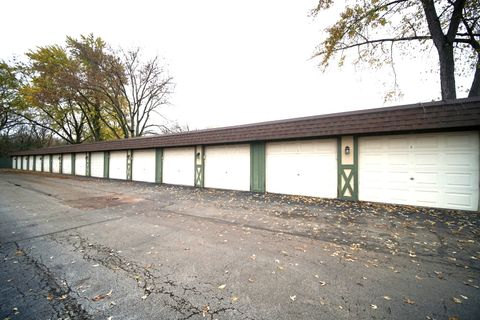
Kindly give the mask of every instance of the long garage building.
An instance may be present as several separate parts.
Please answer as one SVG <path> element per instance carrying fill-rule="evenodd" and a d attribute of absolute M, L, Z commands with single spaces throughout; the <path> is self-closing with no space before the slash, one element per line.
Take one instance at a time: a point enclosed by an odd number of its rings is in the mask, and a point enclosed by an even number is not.
<path fill-rule="evenodd" d="M 75 145 L 60 146 L 20 152 L 12 154 L 12 168 L 16 169 L 93 177 L 201 187 L 367 201 L 475 211 L 479 211 L 480 99 L 474 98 L 357 111 L 180 133 Z"/>

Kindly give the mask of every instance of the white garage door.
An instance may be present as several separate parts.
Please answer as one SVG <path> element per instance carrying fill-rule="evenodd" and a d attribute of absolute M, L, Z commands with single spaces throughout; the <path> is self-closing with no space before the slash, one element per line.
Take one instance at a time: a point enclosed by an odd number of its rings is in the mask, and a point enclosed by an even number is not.
<path fill-rule="evenodd" d="M 51 156 L 53 157 L 52 164 L 52 172 L 55 173 L 59 173 L 60 171 L 60 159 L 59 161 L 60 155 L 56 154 Z"/>
<path fill-rule="evenodd" d="M 81 176 L 85 176 L 86 174 L 86 153 L 77 153 L 75 157 L 75 174 Z"/>
<path fill-rule="evenodd" d="M 62 173 L 65 174 L 71 174 L 72 172 L 72 158 L 71 154 L 64 154 L 62 160 Z"/>
<path fill-rule="evenodd" d="M 155 182 L 155 163 L 156 165 L 155 158 L 156 160 L 155 153 L 155 149 L 150 149 L 148 150 L 133 150 L 132 169 L 132 180 L 137 181 L 151 182 Z"/>
<path fill-rule="evenodd" d="M 168 184 L 172 184 L 194 186 L 194 148 L 164 148 L 163 171 L 163 182 Z"/>
<path fill-rule="evenodd" d="M 104 152 L 93 152 L 92 154 L 91 152 L 90 167 L 91 171 L 90 173 L 92 177 L 104 177 Z"/>
<path fill-rule="evenodd" d="M 37 154 L 35 161 L 35 171 L 42 171 L 42 157 L 44 156 L 38 155 Z"/>
<path fill-rule="evenodd" d="M 479 132 L 458 132 L 456 133 L 442 133 L 369 137 L 359 138 L 359 199 L 362 200 L 445 208 L 469 210 L 477 210 L 479 197 Z"/>
<path fill-rule="evenodd" d="M 337 198 L 337 141 L 333 139 L 323 139 L 321 140 L 295 141 L 289 142 L 267 143 L 266 148 L 266 192 L 320 197 L 329 198 Z"/>
<path fill-rule="evenodd" d="M 27 168 L 31 171 L 33 171 L 34 167 L 34 156 L 29 156 L 29 159 L 28 164 L 29 168 Z"/>
<path fill-rule="evenodd" d="M 50 170 L 50 155 L 44 155 L 43 158 L 44 172 L 49 172 Z"/>
<path fill-rule="evenodd" d="M 24 170 L 28 170 L 28 156 L 23 156 L 22 158 L 23 164 L 22 169 Z"/>
<path fill-rule="evenodd" d="M 230 146 L 214 146 L 206 147 L 205 152 L 205 177 L 204 183 L 205 187 L 236 190 L 249 191 L 250 189 L 250 145 L 232 145 Z"/>
<path fill-rule="evenodd" d="M 16 169 L 16 159 L 18 158 L 14 157 L 13 157 L 11 158 L 12 162 L 12 169 Z"/>
<path fill-rule="evenodd" d="M 109 178 L 126 180 L 127 171 L 127 152 L 125 151 L 113 151 L 115 152 L 110 152 L 109 169 Z"/>

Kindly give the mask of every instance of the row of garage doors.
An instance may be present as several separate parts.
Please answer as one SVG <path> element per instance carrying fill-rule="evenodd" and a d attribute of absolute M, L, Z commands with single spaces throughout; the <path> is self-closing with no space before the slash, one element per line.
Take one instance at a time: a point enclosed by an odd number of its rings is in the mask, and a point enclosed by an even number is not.
<path fill-rule="evenodd" d="M 479 131 L 362 137 L 358 141 L 358 195 L 360 200 L 469 210 L 478 210 L 479 194 Z M 332 198 L 337 198 L 338 175 L 337 164 L 337 139 L 319 139 L 296 141 L 267 143 L 265 149 L 265 192 Z M 249 191 L 250 187 L 250 169 L 251 161 L 249 144 L 230 145 L 205 147 L 204 162 L 204 187 Z M 195 147 L 190 147 L 180 148 L 165 148 L 163 152 L 163 183 L 193 186 L 195 171 Z M 154 149 L 132 151 L 132 180 L 150 182 L 155 182 L 156 157 Z M 127 179 L 127 151 L 111 151 L 109 158 L 109 178 Z M 91 176 L 104 177 L 104 152 L 92 152 L 91 157 Z M 86 154 L 77 153 L 75 159 L 75 175 L 86 175 Z M 65 154 L 62 161 L 62 173 L 71 173 L 72 162 L 71 155 Z M 52 172 L 60 172 L 59 155 L 54 155 L 52 163 Z M 44 162 L 44 171 L 48 171 L 48 165 Z M 40 166 L 36 164 L 37 171 Z"/>

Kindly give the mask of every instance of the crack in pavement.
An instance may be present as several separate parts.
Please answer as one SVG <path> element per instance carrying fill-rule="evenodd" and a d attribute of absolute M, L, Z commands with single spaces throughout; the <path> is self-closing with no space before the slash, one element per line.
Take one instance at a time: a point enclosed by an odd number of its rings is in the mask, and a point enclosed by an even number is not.
<path fill-rule="evenodd" d="M 93 319 L 82 307 L 72 295 L 74 293 L 66 280 L 58 280 L 55 274 L 41 261 L 35 258 L 28 253 L 26 248 L 22 248 L 16 241 L 10 248 L 15 250 L 15 257 L 10 257 L 6 252 L 9 248 L 2 246 L 2 252 L 4 255 L 4 262 L 15 259 L 17 265 L 29 268 L 28 273 L 31 278 L 22 281 L 23 284 L 29 284 L 36 281 L 39 285 L 37 289 L 41 293 L 37 293 L 30 289 L 26 292 L 17 286 L 11 285 L 20 296 L 21 301 L 45 299 L 52 310 L 56 319 L 69 319 L 88 320 Z M 7 318 L 13 315 L 9 314 Z"/>
<path fill-rule="evenodd" d="M 239 314 L 244 319 L 253 319 L 240 310 L 224 297 L 218 296 L 212 289 L 212 284 L 204 283 L 199 284 L 201 288 L 180 283 L 170 278 L 175 272 L 163 272 L 152 265 L 144 266 L 121 255 L 116 251 L 108 247 L 98 243 L 93 243 L 78 234 L 61 237 L 52 237 L 53 240 L 62 245 L 66 243 L 74 247 L 73 251 L 82 253 L 84 260 L 100 264 L 106 268 L 114 272 L 120 271 L 129 278 L 135 280 L 138 288 L 143 291 L 142 301 L 152 296 L 158 295 L 162 297 L 166 306 L 180 314 L 179 320 L 186 320 L 196 316 L 206 317 L 213 320 L 215 316 L 225 313 L 230 312 Z M 195 303 L 191 301 L 203 301 L 203 303 Z"/>

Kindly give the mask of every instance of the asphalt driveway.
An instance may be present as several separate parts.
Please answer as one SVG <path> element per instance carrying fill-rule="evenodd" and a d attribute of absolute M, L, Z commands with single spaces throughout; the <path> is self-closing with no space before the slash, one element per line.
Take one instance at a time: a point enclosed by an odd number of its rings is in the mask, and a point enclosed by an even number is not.
<path fill-rule="evenodd" d="M 178 187 L 17 172 L 3 169 L 0 174 L 0 319 L 471 319 L 478 319 L 480 314 L 480 215 L 476 213 L 295 197 Z"/>

